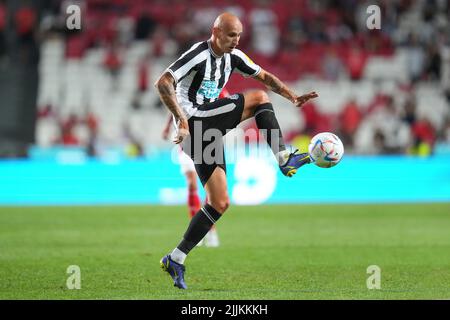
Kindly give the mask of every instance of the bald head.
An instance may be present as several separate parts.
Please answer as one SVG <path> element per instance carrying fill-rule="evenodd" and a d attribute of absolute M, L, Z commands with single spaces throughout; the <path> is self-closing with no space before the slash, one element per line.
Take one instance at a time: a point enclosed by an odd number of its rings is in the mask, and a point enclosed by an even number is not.
<path fill-rule="evenodd" d="M 235 25 L 241 26 L 242 28 L 242 25 L 238 17 L 228 12 L 224 12 L 226 13 L 223 13 L 217 17 L 214 23 L 214 28 L 220 28 L 222 29 L 231 27 Z"/>
<path fill-rule="evenodd" d="M 214 50 L 217 54 L 221 55 L 226 52 L 230 52 L 238 45 L 241 34 L 243 28 L 241 23 L 238 17 L 228 12 L 225 12 L 218 16 L 215 21 L 214 24 L 211 38 Z"/>

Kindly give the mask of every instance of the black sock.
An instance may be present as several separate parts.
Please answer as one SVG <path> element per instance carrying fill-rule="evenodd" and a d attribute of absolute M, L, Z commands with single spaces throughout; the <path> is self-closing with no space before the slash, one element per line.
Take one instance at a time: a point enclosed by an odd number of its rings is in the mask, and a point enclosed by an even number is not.
<path fill-rule="evenodd" d="M 258 129 L 261 131 L 274 154 L 277 154 L 278 152 L 286 150 L 280 127 L 275 115 L 272 104 L 270 103 L 266 103 L 258 106 L 255 110 L 255 118 Z"/>
<path fill-rule="evenodd" d="M 187 230 L 184 235 L 183 239 L 177 247 L 181 251 L 187 255 L 203 238 L 211 228 L 219 219 L 222 215 L 214 209 L 211 205 L 207 204 L 199 210 L 194 216 L 191 220 Z"/>

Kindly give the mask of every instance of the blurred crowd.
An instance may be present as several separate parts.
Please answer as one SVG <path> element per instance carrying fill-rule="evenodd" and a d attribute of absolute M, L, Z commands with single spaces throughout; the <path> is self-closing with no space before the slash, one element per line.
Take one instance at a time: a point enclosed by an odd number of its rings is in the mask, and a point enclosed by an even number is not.
<path fill-rule="evenodd" d="M 286 81 L 292 83 L 306 77 L 329 81 L 358 81 L 362 79 L 367 62 L 371 57 L 391 57 L 399 50 L 406 49 L 408 81 L 399 85 L 408 99 L 399 103 L 394 96 L 378 93 L 369 105 L 362 106 L 350 99 L 337 114 L 322 113 L 313 102 L 299 111 L 306 124 L 297 132 L 290 132 L 287 137 L 291 140 L 302 134 L 311 135 L 320 131 L 332 131 L 341 136 L 345 145 L 355 153 L 396 153 L 431 154 L 437 141 L 450 142 L 450 119 L 445 119 L 443 127 L 437 128 L 426 118 L 417 116 L 415 85 L 424 82 L 434 83 L 447 98 L 447 105 L 450 110 L 450 10 L 448 0 L 402 0 L 386 1 L 332 0 L 286 0 L 280 1 L 258 0 L 190 0 L 102 0 L 68 1 L 48 0 L 39 23 L 40 33 L 43 39 L 57 35 L 65 37 L 65 59 L 82 59 L 89 49 L 99 47 L 105 48 L 102 66 L 111 75 L 113 92 L 120 89 L 117 79 L 126 58 L 126 48 L 137 41 L 148 43 L 148 52 L 138 63 L 136 93 L 130 103 L 135 109 L 141 108 L 141 95 L 152 88 L 149 82 L 153 61 L 168 57 L 175 58 L 197 41 L 207 39 L 210 35 L 212 22 L 220 12 L 229 11 L 239 16 L 245 26 L 240 46 L 254 61 Z M 75 145 L 83 144 L 94 145 L 98 124 L 95 115 L 87 113 L 85 117 L 60 119 L 61 138 L 56 143 Z M 24 35 L 36 28 L 38 21 L 29 7 L 24 7 L 15 17 L 18 31 Z M 78 4 L 82 10 L 82 30 L 67 30 L 65 23 L 67 15 L 64 9 L 70 4 Z M 369 30 L 366 25 L 367 7 L 375 3 L 381 8 L 381 30 Z M 238 92 L 254 87 L 253 82 L 235 77 L 227 87 L 229 92 Z M 373 143 L 370 148 L 359 145 L 358 140 L 367 126 L 373 126 Z M 81 143 L 74 132 L 77 122 L 86 124 L 90 138 Z M 1 31 L 4 24 L 4 8 L 0 3 L 0 56 L 4 36 Z M 143 154 L 142 143 L 131 137 L 135 154 Z M 47 117 L 55 106 L 41 106 L 40 118 Z"/>
<path fill-rule="evenodd" d="M 407 48 L 409 53 L 408 69 L 411 82 L 441 78 L 442 50 L 449 42 L 449 3 L 444 0 L 407 0 L 385 1 L 335 0 L 285 0 L 281 1 L 259 0 L 246 1 L 242 0 L 140 0 L 134 1 L 114 0 L 53 1 L 41 23 L 50 30 L 64 32 L 67 37 L 66 58 L 82 58 L 88 48 L 103 46 L 108 49 L 104 61 L 105 67 L 115 74 L 121 67 L 121 49 L 128 47 L 134 41 L 142 40 L 151 42 L 151 57 L 156 58 L 166 55 L 178 56 L 196 42 L 210 37 L 212 23 L 217 15 L 224 11 L 229 11 L 237 15 L 243 22 L 245 31 L 240 41 L 240 47 L 262 66 L 275 68 L 284 80 L 296 80 L 306 73 L 312 73 L 329 80 L 336 80 L 345 75 L 355 80 L 361 79 L 366 61 L 371 56 L 388 56 L 393 54 L 396 48 Z M 81 5 L 83 15 L 82 32 L 68 31 L 65 25 L 65 6 L 73 3 Z M 367 25 L 367 7 L 377 2 L 381 10 L 381 30 L 368 30 Z M 420 13 L 419 17 L 409 18 L 415 8 Z M 26 13 L 22 19 L 30 19 Z"/>
<path fill-rule="evenodd" d="M 401 104 L 392 95 L 378 94 L 369 105 L 363 106 L 359 105 L 357 101 L 353 99 L 347 102 L 338 114 L 320 112 L 314 103 L 310 103 L 300 110 L 306 124 L 305 129 L 299 132 L 293 131 L 289 133 L 288 138 L 291 142 L 305 134 L 308 139 L 320 132 L 334 132 L 340 137 L 345 146 L 347 152 L 363 154 L 404 154 L 426 156 L 431 155 L 437 142 L 442 142 L 450 145 L 450 118 L 446 119 L 442 130 L 438 131 L 427 117 L 417 115 L 416 99 L 413 94 L 408 96 Z M 365 139 L 367 134 L 372 135 L 371 139 Z M 370 141 L 369 145 L 363 141 Z"/>

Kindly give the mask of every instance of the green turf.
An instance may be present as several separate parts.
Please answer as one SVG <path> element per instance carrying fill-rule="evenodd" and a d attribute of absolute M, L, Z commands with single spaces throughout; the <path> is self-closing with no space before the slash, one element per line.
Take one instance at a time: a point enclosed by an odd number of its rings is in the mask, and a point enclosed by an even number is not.
<path fill-rule="evenodd" d="M 232 206 L 218 225 L 222 246 L 218 248 L 195 248 L 186 261 L 188 290 L 184 291 L 174 288 L 168 275 L 162 272 L 159 266 L 160 258 L 176 246 L 187 225 L 186 207 L 139 206 L 121 207 L 58 207 L 0 208 L 0 299 L 450 299 L 450 204 L 408 205 L 299 205 L 243 207 Z M 78 265 L 81 269 L 81 290 L 69 290 L 66 286 L 67 275 L 66 270 L 69 265 Z M 381 290 L 368 290 L 366 284 L 368 265 L 378 265 L 381 269 Z"/>

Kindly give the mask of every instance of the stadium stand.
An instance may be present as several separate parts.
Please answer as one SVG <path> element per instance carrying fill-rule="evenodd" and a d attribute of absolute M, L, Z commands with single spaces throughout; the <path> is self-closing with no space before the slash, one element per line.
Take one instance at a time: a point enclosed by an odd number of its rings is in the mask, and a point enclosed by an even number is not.
<path fill-rule="evenodd" d="M 87 147 L 92 135 L 103 145 L 121 144 L 130 140 L 130 136 L 144 146 L 168 146 L 160 137 L 167 114 L 153 89 L 153 83 L 166 66 L 195 41 L 208 37 L 213 20 L 218 12 L 228 10 L 240 15 L 244 22 L 244 33 L 240 46 L 254 61 L 281 78 L 299 92 L 314 90 L 321 95 L 312 107 L 317 116 L 307 116 L 308 111 L 298 111 L 282 98 L 270 93 L 282 127 L 292 139 L 299 134 L 313 134 L 318 130 L 326 129 L 350 137 L 345 142 L 352 153 L 416 153 L 421 142 L 429 145 L 431 153 L 436 142 L 449 142 L 448 124 L 450 106 L 449 71 L 450 57 L 449 7 L 446 1 L 378 1 L 383 17 L 381 30 L 368 30 L 365 25 L 367 3 L 348 0 L 314 2 L 305 0 L 267 1 L 201 1 L 158 1 L 87 0 L 83 2 L 82 30 L 78 32 L 68 32 L 59 24 L 65 11 L 64 4 L 48 12 L 41 25 L 46 35 L 41 47 L 40 78 L 38 101 L 39 115 L 36 134 L 38 145 L 45 146 L 64 142 L 62 124 L 72 117 L 78 119 L 69 131 L 74 137 L 70 143 Z M 235 75 L 227 89 L 233 93 L 261 87 L 258 83 Z M 386 118 L 395 119 L 399 132 L 392 133 L 379 122 Z M 404 121 L 408 102 L 414 104 L 414 121 Z M 87 114 L 98 123 L 98 130 L 88 127 Z M 343 125 L 343 118 L 353 121 L 351 130 Z M 388 143 L 382 149 L 376 149 L 374 141 Z M 322 126 L 307 121 L 323 121 Z M 257 32 L 263 30 L 265 37 Z"/>

